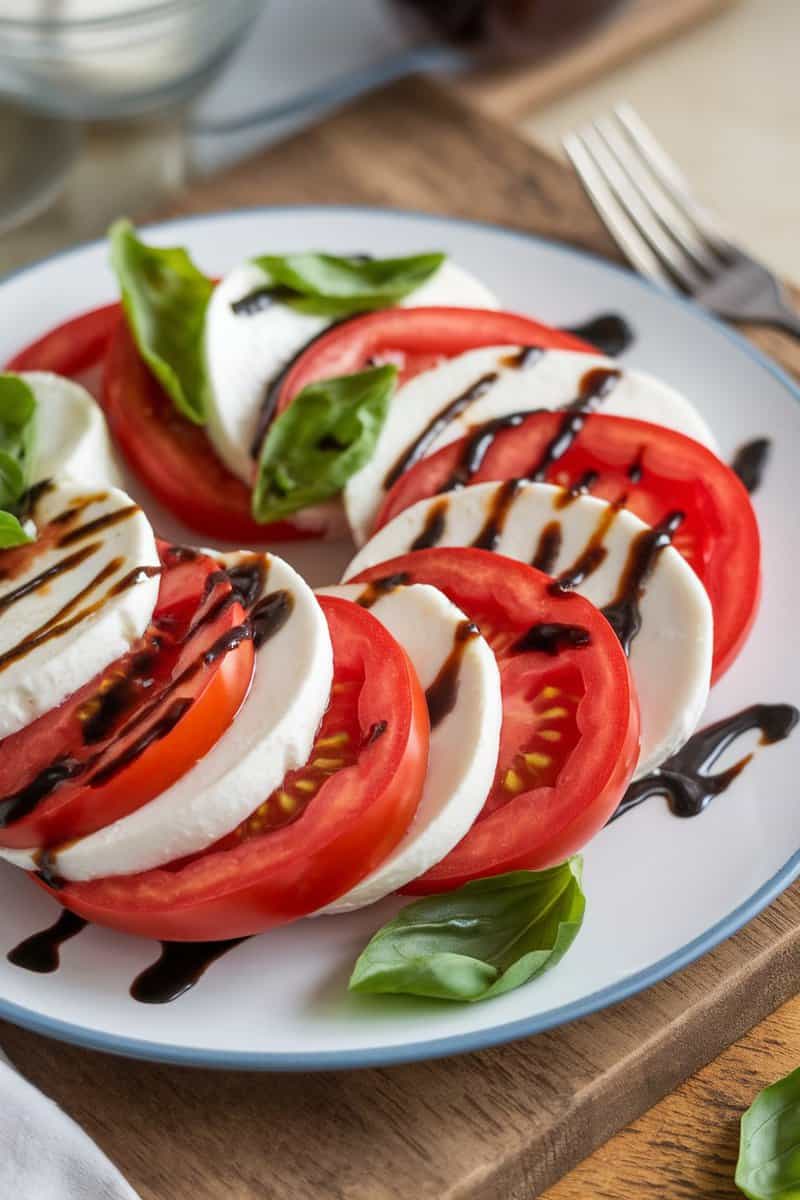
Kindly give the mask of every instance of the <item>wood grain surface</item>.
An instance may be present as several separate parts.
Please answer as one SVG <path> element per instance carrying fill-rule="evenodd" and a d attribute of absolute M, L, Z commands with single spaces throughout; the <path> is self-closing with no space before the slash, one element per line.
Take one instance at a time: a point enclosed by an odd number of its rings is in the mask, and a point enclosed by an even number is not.
<path fill-rule="evenodd" d="M 570 92 L 606 72 L 733 6 L 739 0 L 630 0 L 612 20 L 571 47 L 538 63 L 478 70 L 464 77 L 458 84 L 458 93 L 492 115 L 508 120 L 521 118 L 540 106 Z"/>
<path fill-rule="evenodd" d="M 363 1072 L 272 1076 L 206 1072 L 117 1060 L 3 1026 L 0 1040 L 27 1075 L 72 1113 L 119 1165 L 145 1200 L 521 1200 L 530 1200 L 794 993 L 800 973 L 800 887 L 795 888 L 718 949 L 671 979 L 610 1010 L 525 1042 L 451 1060 Z M 614 253 L 574 179 L 560 164 L 434 86 L 418 80 L 394 87 L 176 200 L 172 212 L 184 212 L 257 203 L 364 201 L 489 219 L 559 237 L 600 253 Z M 625 1134 L 622 1151 L 609 1146 L 552 1195 L 560 1200 L 600 1196 L 623 1200 L 727 1195 L 708 1174 L 729 1178 L 732 1124 L 757 1087 L 790 1063 L 800 1028 L 797 1006 L 788 1037 L 769 1063 L 757 1058 L 780 1027 L 772 1024 L 697 1080 Z M 800 351 L 778 334 L 769 340 L 783 360 L 800 371 Z M 716 1155 L 714 1168 L 699 1166 L 699 1153 Z"/>

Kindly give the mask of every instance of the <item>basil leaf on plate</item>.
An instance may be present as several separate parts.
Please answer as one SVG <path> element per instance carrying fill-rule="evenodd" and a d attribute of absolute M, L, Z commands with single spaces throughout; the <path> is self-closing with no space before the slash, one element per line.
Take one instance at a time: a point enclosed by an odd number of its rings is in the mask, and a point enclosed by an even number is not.
<path fill-rule="evenodd" d="M 109 233 L 112 265 L 120 285 L 125 314 L 140 353 L 171 399 L 177 411 L 196 424 L 203 424 L 207 414 L 207 383 L 203 339 L 206 309 L 213 289 L 212 281 L 196 268 L 185 249 L 148 246 L 139 239 L 132 224 L 125 219 L 113 223 Z"/>
<path fill-rule="evenodd" d="M 454 892 L 426 897 L 402 909 L 396 917 L 375 934 L 358 959 L 349 982 L 350 990 L 365 993 L 394 993 L 464 1001 L 481 1000 L 510 991 L 556 965 L 570 947 L 580 929 L 585 911 L 585 899 L 581 886 L 582 859 L 574 857 L 567 862 L 544 871 L 517 871 L 470 882 Z"/>
<path fill-rule="evenodd" d="M 0 550 L 6 549 L 31 542 L 32 538 L 28 536 L 15 515 L 7 511 L 0 511 Z"/>
<path fill-rule="evenodd" d="M 800 1067 L 779 1081 L 760 1092 L 741 1120 L 740 1148 L 735 1177 L 736 1186 L 751 1200 L 800 1200 Z"/>
<path fill-rule="evenodd" d="M 383 426 L 397 378 L 397 369 L 389 364 L 354 374 L 313 383 L 302 390 L 287 409 L 271 424 L 261 450 L 252 504 L 253 515 L 258 522 L 269 522 L 326 499 L 339 492 L 350 477 L 368 461 Z"/>
<path fill-rule="evenodd" d="M 393 306 L 428 280 L 442 265 L 446 255 L 439 253 L 425 253 L 407 257 L 388 259 L 363 258 L 359 256 L 345 257 L 319 253 L 300 253 L 283 256 L 265 255 L 252 260 L 269 276 L 267 287 L 274 290 L 275 298 L 290 304 L 300 311 L 336 317 Z"/>
<path fill-rule="evenodd" d="M 7 373 L 0 375 L 0 509 L 13 514 L 30 484 L 36 429 L 36 401 L 32 389 L 19 375 Z"/>

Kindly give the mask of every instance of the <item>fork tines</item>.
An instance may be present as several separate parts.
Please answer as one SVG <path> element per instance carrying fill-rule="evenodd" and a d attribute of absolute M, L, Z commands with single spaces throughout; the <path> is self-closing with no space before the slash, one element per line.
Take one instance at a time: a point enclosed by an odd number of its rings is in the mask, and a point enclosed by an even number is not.
<path fill-rule="evenodd" d="M 693 198 L 683 175 L 630 106 L 618 105 L 611 116 L 600 119 L 564 139 L 564 147 L 598 213 L 624 254 L 638 271 L 667 288 L 695 293 L 724 268 L 734 249 L 714 218 Z"/>

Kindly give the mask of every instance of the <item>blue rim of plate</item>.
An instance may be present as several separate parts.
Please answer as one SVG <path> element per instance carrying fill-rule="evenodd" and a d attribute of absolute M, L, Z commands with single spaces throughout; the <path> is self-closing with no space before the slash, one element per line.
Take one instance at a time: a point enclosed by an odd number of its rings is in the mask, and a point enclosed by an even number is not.
<path fill-rule="evenodd" d="M 676 973 L 719 945 L 758 915 L 800 876 L 800 849 L 796 850 L 782 868 L 724 918 L 671 954 L 611 985 L 562 1006 L 487 1029 L 420 1042 L 343 1051 L 318 1051 L 305 1054 L 200 1049 L 108 1034 L 44 1016 L 0 997 L 0 1018 L 37 1033 L 86 1048 L 149 1061 L 219 1069 L 285 1072 L 383 1067 L 473 1052 L 541 1033 L 615 1005 Z M 694 317 L 715 329 L 782 384 L 794 399 L 800 402 L 800 388 L 790 376 L 744 338 L 689 299 L 666 292 L 631 271 L 590 252 L 514 228 L 483 221 L 413 210 L 363 205 L 306 205 L 247 206 L 239 209 L 189 215 L 141 227 L 148 230 L 166 230 L 178 224 L 293 212 L 342 213 L 417 219 L 477 229 L 536 244 L 547 251 L 586 260 L 651 292 L 656 291 L 666 303 L 690 311 Z M 103 244 L 102 238 L 67 248 L 0 277 L 0 287 L 40 266 Z"/>

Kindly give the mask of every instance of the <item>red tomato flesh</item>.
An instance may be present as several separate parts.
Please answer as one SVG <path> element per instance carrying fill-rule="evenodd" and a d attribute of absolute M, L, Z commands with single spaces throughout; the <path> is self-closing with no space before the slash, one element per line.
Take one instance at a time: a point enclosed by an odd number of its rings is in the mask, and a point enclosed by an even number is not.
<path fill-rule="evenodd" d="M 88 920 L 152 938 L 191 941 L 243 937 L 304 916 L 340 897 L 381 863 L 402 838 L 417 808 L 427 768 L 429 725 L 424 693 L 404 652 L 374 617 L 349 601 L 323 597 L 319 600 L 328 622 L 334 651 L 334 681 L 331 701 L 306 767 L 288 774 L 281 785 L 236 833 L 197 857 L 137 875 L 109 877 L 85 883 L 68 884 L 54 893 L 56 900 Z"/>
<path fill-rule="evenodd" d="M 277 413 L 282 412 L 303 388 L 315 381 L 358 372 L 370 365 L 389 362 L 397 366 L 400 384 L 447 359 L 483 346 L 512 345 L 567 349 L 595 353 L 595 348 L 573 335 L 517 314 L 489 310 L 440 307 L 388 309 L 344 321 L 317 338 L 286 371 L 277 402 Z"/>
<path fill-rule="evenodd" d="M 691 565 L 709 593 L 714 615 L 714 649 L 712 681 L 716 681 L 738 656 L 755 618 L 760 594 L 760 540 L 756 517 L 747 491 L 731 468 L 705 447 L 680 433 L 648 423 L 604 414 L 590 414 L 567 450 L 541 472 L 537 469 L 563 424 L 564 413 L 539 411 L 528 415 L 517 427 L 501 429 L 489 446 L 477 470 L 468 478 L 468 484 L 532 477 L 567 488 L 578 486 L 600 498 L 624 505 L 651 526 L 676 510 L 685 514 L 672 543 Z M 411 467 L 387 493 L 375 524 L 379 529 L 405 508 L 444 489 L 463 462 L 470 441 L 468 437 L 452 443 Z"/>
<path fill-rule="evenodd" d="M 245 612 L 212 559 L 159 544 L 163 569 L 157 605 L 149 629 L 132 650 L 52 711 L 0 742 L 0 845 L 18 848 L 53 846 L 88 834 L 134 811 L 169 787 L 207 752 L 230 725 L 249 688 L 254 662 L 252 642 L 234 637 L 245 621 Z M 59 776 L 66 767 L 62 780 L 48 791 L 45 774 L 55 769 Z"/>
<path fill-rule="evenodd" d="M 356 577 L 364 582 L 399 575 L 411 583 L 428 583 L 442 590 L 481 630 L 497 656 L 501 676 L 503 715 L 499 759 L 494 782 L 481 814 L 463 840 L 438 864 L 403 890 L 418 894 L 448 891 L 472 879 L 518 869 L 540 869 L 564 860 L 599 831 L 616 808 L 637 762 L 639 730 L 638 706 L 624 653 L 608 622 L 592 604 L 573 593 L 551 594 L 549 577 L 525 564 L 483 550 L 446 548 L 417 551 L 378 565 Z"/>
<path fill-rule="evenodd" d="M 73 378 L 98 365 L 104 357 L 112 334 L 122 317 L 122 305 L 117 302 L 84 313 L 54 328 L 16 354 L 7 364 L 5 370 L 12 372 L 46 371 Z"/>

